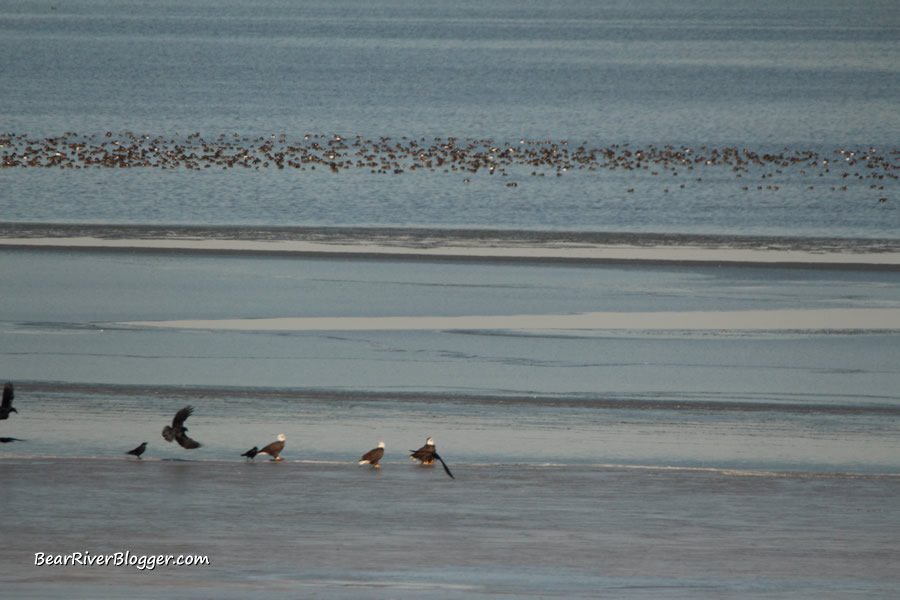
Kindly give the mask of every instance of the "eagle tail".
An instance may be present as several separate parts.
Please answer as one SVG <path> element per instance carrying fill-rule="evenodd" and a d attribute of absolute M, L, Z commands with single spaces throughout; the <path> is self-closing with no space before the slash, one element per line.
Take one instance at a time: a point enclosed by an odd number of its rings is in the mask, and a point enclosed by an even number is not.
<path fill-rule="evenodd" d="M 166 441 L 171 442 L 174 440 L 175 436 L 174 432 L 171 427 L 167 425 L 163 428 L 162 432 L 162 436 Z"/>

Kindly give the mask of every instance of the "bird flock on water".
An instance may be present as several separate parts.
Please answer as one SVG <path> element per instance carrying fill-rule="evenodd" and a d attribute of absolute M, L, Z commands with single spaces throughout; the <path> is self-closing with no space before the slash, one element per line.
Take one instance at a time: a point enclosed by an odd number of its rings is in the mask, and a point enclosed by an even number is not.
<path fill-rule="evenodd" d="M 580 171 L 611 171 L 658 176 L 666 192 L 702 185 L 704 173 L 708 180 L 729 176 L 741 182 L 743 191 L 760 190 L 774 192 L 791 182 L 805 190 L 827 190 L 843 193 L 864 183 L 884 203 L 890 198 L 879 193 L 900 177 L 900 150 L 875 148 L 840 148 L 830 151 L 782 148 L 776 150 L 730 147 L 613 144 L 602 146 L 565 140 L 521 140 L 499 142 L 489 139 L 445 137 L 425 138 L 354 137 L 330 134 L 243 136 L 236 133 L 205 140 L 199 133 L 152 136 L 127 131 L 97 135 L 80 135 L 74 132 L 40 138 L 0 131 L 0 168 L 51 168 L 62 169 L 139 168 L 202 170 L 227 169 L 326 171 L 337 173 L 354 171 L 397 175 L 419 171 L 461 174 L 466 184 L 476 172 L 513 178 L 559 176 Z M 521 179 L 507 181 L 506 187 L 517 188 Z M 634 193 L 628 181 L 620 192 Z"/>
<path fill-rule="evenodd" d="M 161 433 L 166 442 L 175 442 L 184 449 L 191 450 L 201 448 L 202 444 L 187 435 L 188 429 L 184 423 L 194 412 L 193 406 L 187 405 L 176 412 L 170 425 L 165 425 Z M 448 466 L 436 450 L 435 440 L 429 436 L 424 445 L 416 450 L 410 450 L 409 458 L 427 466 L 432 465 L 436 459 L 450 478 L 455 478 Z M 285 447 L 286 435 L 279 434 L 276 440 L 260 449 L 256 446 L 239 455 L 252 462 L 258 455 L 269 455 L 274 462 L 283 461 L 281 454 Z M 380 440 L 376 447 L 364 453 L 358 461 L 359 466 L 368 465 L 374 468 L 380 468 L 380 463 L 385 453 L 386 443 Z M 12 412 L 19 413 L 12 403 L 15 395 L 13 383 L 6 383 L 3 390 L 2 401 L 0 405 L 0 420 L 6 420 Z M 124 453 L 140 460 L 148 447 L 148 442 L 143 442 L 138 446 Z M 0 443 L 5 443 L 22 440 L 10 437 L 1 437 Z"/>

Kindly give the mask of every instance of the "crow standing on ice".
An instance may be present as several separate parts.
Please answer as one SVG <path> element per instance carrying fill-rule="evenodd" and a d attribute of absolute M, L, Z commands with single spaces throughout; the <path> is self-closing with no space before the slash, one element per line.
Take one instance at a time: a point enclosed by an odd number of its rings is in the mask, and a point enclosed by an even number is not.
<path fill-rule="evenodd" d="M 143 442 L 142 444 L 132 450 L 129 451 L 125 454 L 136 456 L 140 460 L 142 455 L 146 449 L 147 445 L 147 442 Z"/>

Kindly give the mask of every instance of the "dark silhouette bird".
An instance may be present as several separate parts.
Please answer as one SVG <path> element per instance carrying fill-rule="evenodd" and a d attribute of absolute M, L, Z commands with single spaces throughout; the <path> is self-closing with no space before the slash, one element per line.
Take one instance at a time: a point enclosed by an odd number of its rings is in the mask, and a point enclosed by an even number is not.
<path fill-rule="evenodd" d="M 259 447 L 255 446 L 249 450 L 241 455 L 241 456 L 245 457 L 249 460 L 253 460 L 255 457 L 259 452 L 258 448 Z"/>
<path fill-rule="evenodd" d="M 21 439 L 12 437 L 0 437 L 0 443 L 9 443 L 17 441 L 26 441 Z"/>
<path fill-rule="evenodd" d="M 173 419 L 172 426 L 165 426 L 162 431 L 163 438 L 170 442 L 174 440 L 181 446 L 187 449 L 196 449 L 203 445 L 190 438 L 186 435 L 188 428 L 184 426 L 184 422 L 193 413 L 193 407 L 188 405 L 178 411 Z"/>
<path fill-rule="evenodd" d="M 10 412 L 18 412 L 17 409 L 12 406 L 12 402 L 14 398 L 14 387 L 12 383 L 8 382 L 4 386 L 2 397 L 2 402 L 0 402 L 0 420 L 8 419 Z"/>
<path fill-rule="evenodd" d="M 284 448 L 286 436 L 283 434 L 279 434 L 277 441 L 270 443 L 257 453 L 260 454 L 267 454 L 271 456 L 273 461 L 279 461 L 284 460 L 279 455 Z"/>
<path fill-rule="evenodd" d="M 375 468 L 380 468 L 379 462 L 383 457 L 385 450 L 385 442 L 379 441 L 377 447 L 364 454 L 358 462 L 359 465 L 369 464 Z"/>
<path fill-rule="evenodd" d="M 126 454 L 135 456 L 140 460 L 142 455 L 145 451 L 147 446 L 147 442 L 144 442 L 137 447 L 127 452 Z"/>
<path fill-rule="evenodd" d="M 433 438 L 428 437 L 425 444 L 417 450 L 413 451 L 409 458 L 413 460 L 418 460 L 426 465 L 430 465 L 433 463 L 434 459 L 435 444 Z"/>

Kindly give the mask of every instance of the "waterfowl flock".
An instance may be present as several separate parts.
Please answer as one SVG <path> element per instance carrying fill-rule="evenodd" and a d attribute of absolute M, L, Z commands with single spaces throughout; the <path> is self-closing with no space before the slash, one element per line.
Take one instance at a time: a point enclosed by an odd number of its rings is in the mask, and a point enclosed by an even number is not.
<path fill-rule="evenodd" d="M 584 142 L 521 139 L 513 142 L 470 138 L 372 138 L 325 134 L 249 136 L 223 134 L 209 141 L 197 133 L 170 137 L 139 135 L 128 131 L 97 136 L 67 132 L 57 136 L 34 138 L 22 134 L 0 133 L 0 167 L 78 169 L 123 168 L 180 169 L 326 170 L 335 173 L 360 170 L 375 174 L 401 174 L 422 171 L 463 174 L 462 183 L 469 183 L 476 172 L 508 178 L 558 176 L 579 171 L 619 171 L 658 177 L 665 190 L 701 185 L 706 173 L 735 178 L 743 190 L 777 191 L 790 182 L 804 190 L 848 191 L 851 181 L 879 191 L 900 176 L 900 151 L 871 148 L 836 149 L 826 154 L 811 150 L 783 148 L 776 151 L 733 147 L 637 146 L 626 143 L 600 147 Z M 510 180 L 505 187 L 516 188 L 520 182 Z M 622 192 L 634 192 L 634 187 L 624 187 Z"/>
<path fill-rule="evenodd" d="M 190 450 L 201 448 L 203 445 L 187 436 L 187 427 L 183 424 L 194 412 L 193 406 L 187 405 L 176 412 L 171 425 L 165 425 L 162 431 L 162 437 L 168 442 L 176 441 L 181 447 Z M 282 455 L 287 437 L 283 434 L 279 434 L 276 440 L 259 449 L 257 445 L 240 455 L 251 462 L 256 456 L 264 454 L 270 456 L 273 462 L 283 461 Z M 428 437 L 425 445 L 411 453 L 409 459 L 420 461 L 423 465 L 430 466 L 436 459 L 440 462 L 449 477 L 456 479 L 447 465 L 437 452 L 433 437 Z M 374 468 L 380 468 L 380 463 L 385 453 L 386 444 L 381 440 L 376 447 L 362 455 L 358 462 L 359 466 L 368 465 Z M 1 413 L 3 419 L 7 419 L 10 412 L 19 412 L 11 406 L 14 395 L 14 387 L 11 382 L 4 385 Z M 138 446 L 124 453 L 140 461 L 148 446 L 148 442 L 143 442 Z M 23 440 L 12 437 L 0 437 L 0 444 Z"/>

